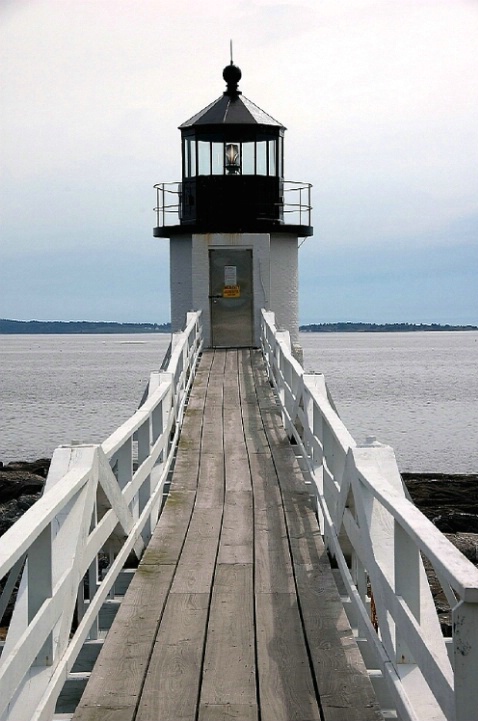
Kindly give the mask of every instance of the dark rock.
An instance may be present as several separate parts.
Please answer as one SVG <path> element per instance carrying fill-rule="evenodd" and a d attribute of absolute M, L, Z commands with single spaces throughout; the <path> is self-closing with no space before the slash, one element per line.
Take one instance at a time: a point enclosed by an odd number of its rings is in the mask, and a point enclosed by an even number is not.
<path fill-rule="evenodd" d="M 50 459 L 41 459 L 31 462 L 13 462 L 6 465 L 1 464 L 0 469 L 0 536 L 6 531 L 42 494 L 50 463 Z"/>
<path fill-rule="evenodd" d="M 445 506 L 452 506 L 455 510 L 463 506 L 467 507 L 471 504 L 477 507 L 478 499 L 475 494 L 478 487 L 478 474 L 423 474 L 402 473 L 402 477 L 413 500 L 424 512 L 428 507 L 435 508 Z"/>
<path fill-rule="evenodd" d="M 450 534 L 463 533 L 478 533 L 478 515 L 473 513 L 458 512 L 453 510 L 451 511 L 447 511 L 432 519 L 435 526 L 444 533 Z"/>
<path fill-rule="evenodd" d="M 3 471 L 7 472 L 20 471 L 30 472 L 31 473 L 46 478 L 52 460 L 48 458 L 42 458 L 31 462 L 19 461 L 15 461 L 11 462 L 6 465 L 0 462 L 0 473 Z"/>
<path fill-rule="evenodd" d="M 23 495 L 34 494 L 41 494 L 45 483 L 45 479 L 30 473 L 26 473 L 18 472 L 18 476 L 14 473 L 9 474 L 11 478 L 3 479 L 0 474 L 0 504 L 4 504 L 19 498 Z"/>

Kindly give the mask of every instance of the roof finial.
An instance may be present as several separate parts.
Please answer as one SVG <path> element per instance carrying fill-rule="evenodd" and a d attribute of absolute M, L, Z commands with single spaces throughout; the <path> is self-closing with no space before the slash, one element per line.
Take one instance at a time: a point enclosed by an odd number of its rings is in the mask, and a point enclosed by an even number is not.
<path fill-rule="evenodd" d="M 241 70 L 233 64 L 233 43 L 231 38 L 230 43 L 230 64 L 223 69 L 223 77 L 227 84 L 227 89 L 224 93 L 232 97 L 236 97 L 242 93 L 238 89 L 238 84 L 242 76 Z"/>

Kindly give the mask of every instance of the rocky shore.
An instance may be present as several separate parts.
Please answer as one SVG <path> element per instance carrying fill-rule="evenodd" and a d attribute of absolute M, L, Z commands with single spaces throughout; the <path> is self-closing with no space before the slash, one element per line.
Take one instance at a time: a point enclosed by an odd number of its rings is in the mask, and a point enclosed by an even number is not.
<path fill-rule="evenodd" d="M 417 506 L 449 539 L 468 559 L 478 566 L 478 474 L 457 475 L 445 474 L 423 474 L 403 473 L 402 476 L 412 500 Z M 33 462 L 13 462 L 5 465 L 0 462 L 0 536 L 39 498 L 43 490 L 51 459 L 40 459 Z M 432 568 L 426 563 L 428 576 L 444 632 L 451 634 L 451 614 L 442 590 Z"/>

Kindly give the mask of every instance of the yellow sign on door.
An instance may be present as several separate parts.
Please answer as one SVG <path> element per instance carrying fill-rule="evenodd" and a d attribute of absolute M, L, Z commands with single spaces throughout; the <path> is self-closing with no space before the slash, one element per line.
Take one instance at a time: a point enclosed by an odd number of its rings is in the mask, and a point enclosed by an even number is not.
<path fill-rule="evenodd" d="M 223 297 L 226 298 L 239 298 L 240 296 L 240 286 L 238 285 L 228 285 L 223 287 Z"/>

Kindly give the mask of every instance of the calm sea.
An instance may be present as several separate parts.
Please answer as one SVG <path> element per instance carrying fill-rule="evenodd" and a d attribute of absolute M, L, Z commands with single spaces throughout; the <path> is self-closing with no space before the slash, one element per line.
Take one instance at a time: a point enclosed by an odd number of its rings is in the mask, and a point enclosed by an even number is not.
<path fill-rule="evenodd" d="M 341 417 L 358 443 L 371 435 L 394 447 L 400 470 L 416 472 L 478 473 L 478 332 L 419 332 L 415 333 L 363 333 L 301 334 L 305 370 L 323 371 Z M 148 335 L 0 336 L 0 461 L 28 460 L 51 455 L 56 446 L 72 441 L 101 442 L 137 409 L 151 370 L 158 370 L 169 342 L 169 335 Z"/>

